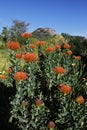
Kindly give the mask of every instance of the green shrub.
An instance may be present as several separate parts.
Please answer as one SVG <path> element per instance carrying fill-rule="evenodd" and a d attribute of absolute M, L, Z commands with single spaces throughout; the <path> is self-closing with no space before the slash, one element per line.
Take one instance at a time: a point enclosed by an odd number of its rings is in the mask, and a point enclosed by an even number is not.
<path fill-rule="evenodd" d="M 70 45 L 69 45 L 64 48 L 65 45 L 55 49 L 55 46 L 46 48 L 47 49 L 43 49 L 43 45 L 39 44 L 38 46 L 36 43 L 38 52 L 35 52 L 34 49 L 29 48 L 29 47 L 28 43 L 25 47 L 25 54 L 23 51 L 22 58 L 16 58 L 15 55 L 19 52 L 12 50 L 10 52 L 10 61 L 12 68 L 12 72 L 8 74 L 7 82 L 13 83 L 10 81 L 15 80 L 16 88 L 17 91 L 15 96 L 12 102 L 11 103 L 11 117 L 9 121 L 13 121 L 15 118 L 17 126 L 23 130 L 56 130 L 86 130 L 87 126 L 87 103 L 86 99 L 87 93 L 87 81 L 83 79 L 82 75 L 83 71 L 83 67 L 81 64 L 81 60 L 79 56 L 77 57 L 70 53 Z"/>

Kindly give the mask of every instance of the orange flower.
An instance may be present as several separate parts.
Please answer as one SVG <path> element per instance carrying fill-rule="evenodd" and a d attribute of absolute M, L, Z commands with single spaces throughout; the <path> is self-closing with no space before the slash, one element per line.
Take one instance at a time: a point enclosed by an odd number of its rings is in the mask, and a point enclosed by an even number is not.
<path fill-rule="evenodd" d="M 19 54 L 14 55 L 17 57 L 15 58 L 21 58 L 22 56 L 23 55 L 19 53 Z"/>
<path fill-rule="evenodd" d="M 63 84 L 60 86 L 59 87 L 60 92 L 63 92 L 65 94 L 69 94 L 72 90 L 72 88 L 68 85 Z"/>
<path fill-rule="evenodd" d="M 41 46 L 45 45 L 45 41 L 39 41 L 38 40 L 37 45 Z"/>
<path fill-rule="evenodd" d="M 22 34 L 22 37 L 25 38 L 29 38 L 33 35 L 30 33 L 25 32 L 25 33 Z"/>
<path fill-rule="evenodd" d="M 7 76 L 3 74 L 4 75 L 0 75 L 0 79 L 6 79 L 7 77 Z"/>
<path fill-rule="evenodd" d="M 65 43 L 63 47 L 66 49 L 70 48 L 72 46 L 67 43 Z"/>
<path fill-rule="evenodd" d="M 70 50 L 69 49 L 66 53 L 66 54 L 71 55 L 72 55 L 72 51 Z"/>
<path fill-rule="evenodd" d="M 54 72 L 58 74 L 64 74 L 65 70 L 64 68 L 60 66 L 57 66 L 54 68 Z"/>
<path fill-rule="evenodd" d="M 85 98 L 84 100 L 83 96 L 78 96 L 75 100 L 76 102 L 80 104 L 84 104 Z"/>
<path fill-rule="evenodd" d="M 10 66 L 7 71 L 9 73 L 13 72 L 12 71 L 12 68 Z"/>
<path fill-rule="evenodd" d="M 23 100 L 22 102 L 22 106 L 25 108 L 27 104 L 27 102 Z"/>
<path fill-rule="evenodd" d="M 53 121 L 49 121 L 48 126 L 51 130 L 55 127 L 55 123 Z"/>
<path fill-rule="evenodd" d="M 14 79 L 18 81 L 22 80 L 26 80 L 27 76 L 28 75 L 24 72 L 16 72 L 14 75 Z"/>
<path fill-rule="evenodd" d="M 57 44 L 56 43 L 55 48 L 56 50 L 61 48 L 61 46 Z"/>
<path fill-rule="evenodd" d="M 25 61 L 29 62 L 33 62 L 37 60 L 37 54 L 35 53 L 30 53 L 26 52 L 23 57 Z"/>
<path fill-rule="evenodd" d="M 73 57 L 77 60 L 81 60 L 81 56 L 75 56 Z"/>
<path fill-rule="evenodd" d="M 43 101 L 41 99 L 37 99 L 39 100 L 36 100 L 36 106 L 39 107 L 43 104 Z"/>
<path fill-rule="evenodd" d="M 7 47 L 12 50 L 16 50 L 20 49 L 20 45 L 19 42 L 15 41 L 10 41 L 7 43 Z"/>
<path fill-rule="evenodd" d="M 33 49 L 36 47 L 35 44 L 29 44 L 29 46 L 32 50 Z"/>
<path fill-rule="evenodd" d="M 55 48 L 53 47 L 47 47 L 46 50 L 47 52 L 51 52 L 55 51 Z"/>

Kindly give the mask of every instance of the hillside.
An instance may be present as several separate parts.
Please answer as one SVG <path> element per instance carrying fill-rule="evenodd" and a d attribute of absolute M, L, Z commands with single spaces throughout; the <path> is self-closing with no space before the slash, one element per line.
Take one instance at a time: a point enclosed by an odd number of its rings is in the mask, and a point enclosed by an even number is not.
<path fill-rule="evenodd" d="M 39 40 L 44 40 L 48 39 L 48 38 L 53 36 L 57 34 L 56 31 L 50 28 L 46 27 L 47 28 L 38 28 L 34 31 L 32 32 L 33 36 L 37 38 Z"/>

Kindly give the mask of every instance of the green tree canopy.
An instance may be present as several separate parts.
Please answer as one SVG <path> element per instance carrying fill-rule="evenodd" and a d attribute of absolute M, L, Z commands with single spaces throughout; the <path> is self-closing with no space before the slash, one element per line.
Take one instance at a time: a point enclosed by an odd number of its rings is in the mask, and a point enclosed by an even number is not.
<path fill-rule="evenodd" d="M 21 39 L 22 41 L 21 34 L 27 31 L 29 24 L 29 23 L 24 22 L 26 21 L 13 20 L 13 24 L 10 28 L 9 30 L 10 36 L 11 41 L 12 40 L 16 40 L 20 42 L 22 42 Z"/>

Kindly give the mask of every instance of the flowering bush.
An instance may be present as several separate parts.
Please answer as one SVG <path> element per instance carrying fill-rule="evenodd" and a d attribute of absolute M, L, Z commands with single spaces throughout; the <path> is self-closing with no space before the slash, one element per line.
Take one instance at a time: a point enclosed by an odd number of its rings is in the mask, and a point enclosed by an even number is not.
<path fill-rule="evenodd" d="M 45 49 L 42 48 L 47 44 L 43 41 L 38 41 L 35 46 L 31 44 L 30 43 L 25 45 L 25 52 L 21 52 L 21 56 L 18 51 L 19 47 L 17 48 L 16 46 L 16 48 L 12 45 L 8 46 L 8 48 L 12 50 L 10 50 L 10 63 L 12 68 L 10 69 L 7 78 L 8 82 L 12 83 L 13 80 L 15 80 L 16 90 L 16 94 L 14 98 L 11 102 L 11 117 L 9 121 L 13 121 L 14 119 L 17 121 L 15 121 L 19 128 L 23 130 L 86 130 L 87 126 L 87 91 L 86 80 L 83 80 L 82 77 L 83 68 L 81 65 L 81 61 L 80 63 L 81 57 L 79 56 L 73 56 L 73 53 L 69 50 L 71 46 L 67 43 L 65 43 L 62 47 L 58 44 L 53 46 L 49 46 Z M 29 33 L 29 36 L 24 34 L 23 37 L 25 38 L 29 38 L 28 41 L 30 39 L 31 35 Z M 37 52 L 35 52 L 34 48 L 37 48 Z M 13 41 L 12 44 L 14 43 Z"/>

